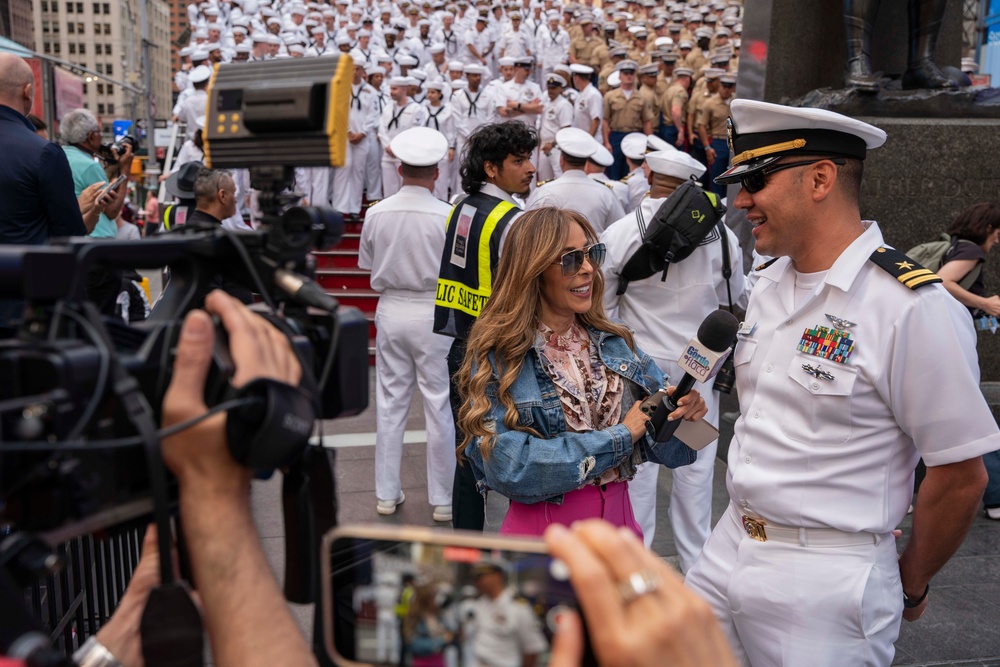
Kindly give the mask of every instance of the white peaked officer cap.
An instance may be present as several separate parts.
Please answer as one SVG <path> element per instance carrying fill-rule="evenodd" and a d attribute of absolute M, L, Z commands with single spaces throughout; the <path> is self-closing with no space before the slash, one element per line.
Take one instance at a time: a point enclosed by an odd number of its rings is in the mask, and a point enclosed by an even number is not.
<path fill-rule="evenodd" d="M 591 76 L 594 71 L 592 67 L 580 64 L 574 64 L 576 63 L 570 65 L 570 71 L 574 74 L 585 76 Z"/>
<path fill-rule="evenodd" d="M 605 167 L 611 166 L 614 162 L 614 158 L 611 152 L 606 149 L 603 145 L 598 144 L 598 149 L 590 159 L 599 165 Z"/>
<path fill-rule="evenodd" d="M 706 166 L 685 152 L 673 150 L 659 150 L 646 154 L 646 162 L 652 172 L 685 180 L 692 177 L 699 178 L 706 170 Z"/>
<path fill-rule="evenodd" d="M 435 165 L 444 159 L 448 151 L 448 140 L 441 132 L 427 127 L 414 127 L 401 132 L 391 141 L 390 146 L 392 153 L 404 164 L 417 167 L 423 167 Z"/>
<path fill-rule="evenodd" d="M 188 75 L 188 80 L 192 83 L 200 83 L 206 81 L 211 77 L 212 70 L 209 66 L 202 65 L 192 69 Z"/>
<path fill-rule="evenodd" d="M 626 135 L 622 140 L 621 145 L 622 153 L 627 157 L 634 160 L 644 160 L 647 150 L 647 135 L 638 132 L 634 132 Z"/>
<path fill-rule="evenodd" d="M 592 135 L 585 131 L 578 128 L 570 127 L 559 130 L 556 135 L 556 143 L 562 152 L 570 156 L 580 158 L 588 158 L 595 154 L 599 145 Z"/>
<path fill-rule="evenodd" d="M 611 88 L 618 88 L 621 82 L 620 75 L 619 71 L 614 71 L 610 74 L 609 74 L 606 80 L 607 85 Z"/>
<path fill-rule="evenodd" d="M 656 135 L 649 135 L 647 138 L 647 146 L 650 151 L 655 151 L 676 150 L 676 148 L 658 136 Z"/>
<path fill-rule="evenodd" d="M 865 160 L 867 150 L 883 146 L 887 135 L 882 129 L 838 113 L 823 109 L 791 107 L 758 101 L 737 99 L 731 103 L 729 140 L 733 166 L 715 180 L 720 184 L 735 183 L 745 176 L 760 170 L 788 155 L 816 155 Z"/>

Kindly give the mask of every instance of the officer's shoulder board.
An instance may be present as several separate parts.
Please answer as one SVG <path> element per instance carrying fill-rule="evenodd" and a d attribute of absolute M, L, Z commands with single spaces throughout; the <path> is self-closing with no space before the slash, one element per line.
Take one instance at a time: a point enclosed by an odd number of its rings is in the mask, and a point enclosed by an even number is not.
<path fill-rule="evenodd" d="M 775 257 L 753 268 L 753 270 L 758 272 L 763 270 L 767 268 L 777 261 L 781 257 Z"/>
<path fill-rule="evenodd" d="M 367 202 L 366 207 L 369 208 L 373 207 L 381 201 L 381 199 L 376 199 Z"/>
<path fill-rule="evenodd" d="M 903 253 L 895 249 L 883 246 L 878 248 L 870 255 L 869 259 L 878 266 L 911 290 L 942 282 L 941 278 L 936 274 L 913 260 Z"/>
<path fill-rule="evenodd" d="M 595 179 L 590 179 L 595 181 L 596 182 L 606 186 L 609 190 L 614 190 L 614 187 L 611 182 L 601 181 L 599 181 Z"/>
<path fill-rule="evenodd" d="M 625 183 L 632 177 L 634 172 L 628 174 L 624 177 L 620 179 L 620 182 Z"/>
<path fill-rule="evenodd" d="M 554 179 L 547 179 L 549 180 L 538 181 L 536 184 L 537 187 L 541 187 L 552 181 Z"/>

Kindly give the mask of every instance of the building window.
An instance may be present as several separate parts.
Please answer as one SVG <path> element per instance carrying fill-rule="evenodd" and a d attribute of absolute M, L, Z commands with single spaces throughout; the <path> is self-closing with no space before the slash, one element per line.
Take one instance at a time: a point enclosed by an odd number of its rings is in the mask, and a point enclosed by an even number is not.
<path fill-rule="evenodd" d="M 52 0 L 51 3 L 51 11 L 54 12 L 58 12 L 58 1 L 56 0 Z"/>
<path fill-rule="evenodd" d="M 82 86 L 82 91 L 84 95 L 87 95 L 88 93 L 88 85 L 87 83 L 83 83 Z"/>
<path fill-rule="evenodd" d="M 80 22 L 76 23 L 76 28 L 77 34 L 83 35 L 85 32 L 84 23 Z"/>
<path fill-rule="evenodd" d="M 69 34 L 75 34 L 75 23 L 69 22 L 67 25 L 67 29 Z M 48 27 L 47 23 L 43 25 L 43 32 L 48 32 Z"/>
<path fill-rule="evenodd" d="M 98 56 L 102 54 L 102 44 L 98 43 L 95 46 L 95 52 Z"/>
<path fill-rule="evenodd" d="M 104 23 L 103 26 L 103 31 L 104 35 L 111 35 L 111 27 L 110 23 Z"/>
<path fill-rule="evenodd" d="M 107 113 L 110 114 L 114 114 L 115 110 L 114 103 L 108 103 L 107 108 Z"/>
<path fill-rule="evenodd" d="M 45 33 L 49 33 L 50 31 L 50 25 L 49 21 L 43 21 L 42 24 L 42 32 Z"/>
<path fill-rule="evenodd" d="M 46 0 L 42 0 L 41 5 L 41 12 L 45 12 L 49 11 L 48 5 L 48 1 Z"/>
<path fill-rule="evenodd" d="M 107 94 L 111 95 L 114 93 L 114 89 L 113 84 L 108 83 L 106 87 L 107 93 Z"/>
<path fill-rule="evenodd" d="M 93 12 L 95 15 L 100 13 L 100 3 L 94 2 L 92 6 Z"/>
<path fill-rule="evenodd" d="M 97 90 L 97 94 L 102 95 L 104 94 L 104 84 L 102 83 L 97 83 L 96 86 Z"/>
<path fill-rule="evenodd" d="M 76 12 L 83 15 L 84 11 L 83 6 L 83 2 L 77 2 L 76 5 Z"/>
<path fill-rule="evenodd" d="M 45 54 L 50 54 L 51 50 L 51 46 L 49 42 L 47 40 L 43 45 L 43 50 Z"/>
<path fill-rule="evenodd" d="M 104 72 L 104 65 L 101 63 L 97 63 L 96 66 L 96 71 L 101 74 L 105 73 Z"/>
<path fill-rule="evenodd" d="M 67 12 L 69 13 L 73 13 L 74 9 L 74 3 L 68 1 L 67 6 Z"/>
<path fill-rule="evenodd" d="M 58 41 L 53 44 L 53 51 L 56 55 L 61 53 L 61 45 Z"/>
<path fill-rule="evenodd" d="M 86 53 L 86 44 L 84 43 L 79 43 L 78 47 L 78 51 L 80 55 L 85 55 Z"/>
<path fill-rule="evenodd" d="M 105 55 L 109 55 L 108 56 L 112 55 L 112 48 L 111 44 L 106 44 L 104 49 Z"/>
<path fill-rule="evenodd" d="M 105 73 L 108 75 L 113 75 L 113 73 L 112 64 L 108 63 L 105 67 Z"/>
<path fill-rule="evenodd" d="M 103 115 L 105 112 L 105 105 L 102 103 L 98 103 L 97 106 L 97 113 Z"/>
<path fill-rule="evenodd" d="M 103 9 L 103 13 L 107 15 L 110 14 L 110 7 L 109 3 L 103 3 L 102 5 Z"/>
<path fill-rule="evenodd" d="M 73 55 L 77 54 L 76 53 L 76 44 L 71 42 L 68 46 L 69 48 L 69 53 Z"/>
<path fill-rule="evenodd" d="M 58 21 L 54 21 L 51 26 L 52 28 L 52 32 L 55 33 L 59 33 L 60 31 L 60 24 Z"/>

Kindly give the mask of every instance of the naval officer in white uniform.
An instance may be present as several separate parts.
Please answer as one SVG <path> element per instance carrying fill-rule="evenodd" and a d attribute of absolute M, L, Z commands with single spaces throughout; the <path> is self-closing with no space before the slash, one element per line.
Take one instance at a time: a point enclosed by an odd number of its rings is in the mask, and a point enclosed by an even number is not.
<path fill-rule="evenodd" d="M 657 273 L 643 280 L 629 282 L 625 294 L 617 295 L 620 282 L 619 273 L 641 244 L 640 222 L 647 227 L 659 208 L 676 189 L 691 178 L 699 179 L 707 167 L 686 153 L 670 149 L 646 154 L 646 163 L 652 172 L 649 197 L 643 199 L 637 209 L 612 225 L 600 237 L 606 248 L 604 304 L 609 314 L 619 317 L 634 329 L 637 344 L 653 358 L 659 368 L 675 382 L 684 374 L 677 361 L 705 317 L 721 306 L 728 306 L 730 292 L 737 299 L 744 289 L 741 250 L 735 234 L 727 233 L 725 240 L 719 231 L 710 232 L 691 256 L 669 266 L 665 280 Z M 682 572 L 692 567 L 711 531 L 713 478 L 717 439 L 699 451 L 696 463 L 673 470 L 669 512 Z M 660 465 L 644 463 L 628 486 L 634 513 L 642 529 L 646 546 L 651 545 L 656 525 L 657 480 Z M 709 410 L 704 420 L 718 428 L 719 420 L 719 394 L 709 386 L 700 388 Z M 723 243 L 727 244 L 732 274 L 727 285 L 723 272 L 724 258 Z"/>
<path fill-rule="evenodd" d="M 729 452 L 727 484 L 731 502 L 685 581 L 708 601 L 744 665 L 890 666 L 901 618 L 916 621 L 933 599 L 929 581 L 958 549 L 979 507 L 987 479 L 981 456 L 1000 447 L 1000 433 L 980 390 L 975 330 L 966 310 L 944 289 L 936 275 L 886 245 L 876 221 L 862 220 L 858 204 L 865 151 L 881 146 L 887 136 L 881 129 L 833 112 L 736 99 L 732 104 L 732 167 L 715 180 L 743 185 L 732 205 L 745 210 L 760 254 L 778 258 L 754 270 L 758 275 L 734 355 L 741 411 Z M 915 504 L 911 536 L 899 557 L 892 532 L 904 518 L 912 499 L 914 469 L 921 456 L 928 468 Z"/>
<path fill-rule="evenodd" d="M 435 292 L 450 206 L 432 195 L 439 165 L 448 152 L 448 141 L 442 133 L 423 126 L 400 132 L 389 145 L 400 164 L 401 187 L 397 193 L 375 204 L 367 213 L 359 250 L 359 268 L 371 269 L 371 287 L 380 293 L 376 317 L 376 390 L 377 426 L 375 463 L 377 512 L 391 515 L 405 498 L 400 483 L 400 468 L 406 419 L 414 389 L 419 389 L 423 398 L 427 435 L 428 502 L 433 506 L 433 519 L 444 522 L 452 520 L 452 485 L 456 460 L 454 448 L 455 430 L 450 406 L 447 358 L 452 339 L 433 333 Z"/>
<path fill-rule="evenodd" d="M 554 180 L 540 183 L 527 199 L 526 210 L 551 206 L 577 211 L 586 218 L 598 233 L 625 214 L 619 199 L 609 187 L 588 177 L 584 170 L 588 159 L 595 154 L 599 146 L 596 140 L 586 132 L 577 128 L 570 127 L 560 130 L 556 135 L 556 143 L 561 151 L 560 164 L 563 174 Z"/>

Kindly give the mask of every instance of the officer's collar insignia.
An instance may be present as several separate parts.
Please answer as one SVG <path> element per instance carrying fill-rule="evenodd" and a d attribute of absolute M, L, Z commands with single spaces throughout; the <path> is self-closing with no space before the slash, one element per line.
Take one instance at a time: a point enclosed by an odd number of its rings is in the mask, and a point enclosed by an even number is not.
<path fill-rule="evenodd" d="M 856 326 L 856 323 L 850 321 L 830 314 L 826 314 L 827 319 L 830 320 L 837 329 L 847 329 L 851 327 Z"/>

